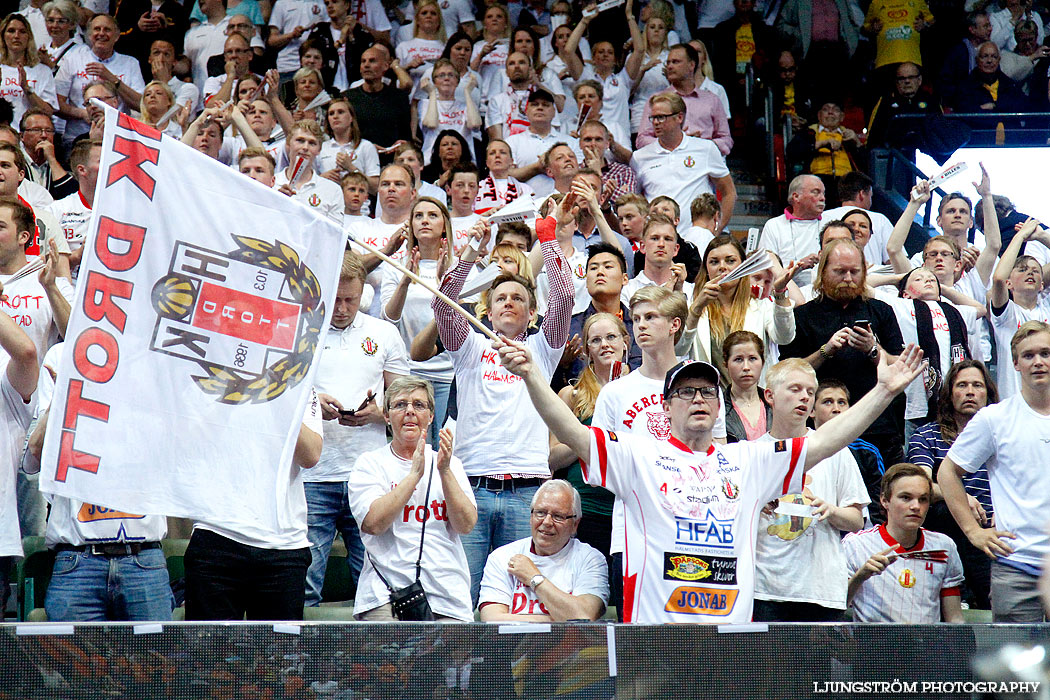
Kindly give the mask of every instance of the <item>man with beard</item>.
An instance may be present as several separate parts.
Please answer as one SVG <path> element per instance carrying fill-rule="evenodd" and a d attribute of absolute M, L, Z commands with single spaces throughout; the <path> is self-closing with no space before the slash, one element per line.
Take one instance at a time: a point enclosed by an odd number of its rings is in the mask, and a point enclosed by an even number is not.
<path fill-rule="evenodd" d="M 815 369 L 819 380 L 834 378 L 843 381 L 851 396 L 862 396 L 877 384 L 876 370 L 882 351 L 896 357 L 903 349 L 902 335 L 893 311 L 886 303 L 869 297 L 866 288 L 866 266 L 861 249 L 852 240 L 833 240 L 820 253 L 814 288 L 816 298 L 794 309 L 796 333 L 794 341 L 781 347 L 781 358 L 798 357 L 806 359 Z M 880 449 L 885 465 L 903 461 L 904 401 L 898 396 L 860 436 Z"/>

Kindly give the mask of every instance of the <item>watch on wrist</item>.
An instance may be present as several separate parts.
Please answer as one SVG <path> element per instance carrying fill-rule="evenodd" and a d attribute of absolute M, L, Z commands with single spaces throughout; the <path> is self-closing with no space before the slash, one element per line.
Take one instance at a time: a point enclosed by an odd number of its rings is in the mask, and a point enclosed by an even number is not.
<path fill-rule="evenodd" d="M 831 356 L 827 351 L 827 345 L 825 344 L 820 346 L 819 351 L 820 356 L 825 360 L 829 359 Z"/>
<path fill-rule="evenodd" d="M 528 584 L 531 589 L 535 590 L 537 586 L 543 583 L 546 579 L 544 575 L 540 574 L 537 574 L 530 579 Z"/>
<path fill-rule="evenodd" d="M 877 345 L 873 345 L 871 349 L 867 354 L 870 359 L 875 360 L 878 358 L 878 349 Z"/>

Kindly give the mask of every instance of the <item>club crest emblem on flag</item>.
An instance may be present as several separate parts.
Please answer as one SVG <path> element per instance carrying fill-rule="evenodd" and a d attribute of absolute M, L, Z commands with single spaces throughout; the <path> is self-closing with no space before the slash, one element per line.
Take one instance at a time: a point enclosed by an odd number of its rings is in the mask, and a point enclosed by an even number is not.
<path fill-rule="evenodd" d="M 371 356 L 375 355 L 379 348 L 378 344 L 370 337 L 366 337 L 366 338 L 361 345 L 362 349 L 366 355 Z"/>
<path fill-rule="evenodd" d="M 295 250 L 279 241 L 272 243 L 249 237 L 232 235 L 236 248 L 226 254 L 179 241 L 175 245 L 169 272 L 154 284 L 150 301 L 158 317 L 149 349 L 188 360 L 204 372 L 191 377 L 198 387 L 225 404 L 262 403 L 274 399 L 306 378 L 326 313 L 319 283 L 312 270 L 301 262 Z"/>

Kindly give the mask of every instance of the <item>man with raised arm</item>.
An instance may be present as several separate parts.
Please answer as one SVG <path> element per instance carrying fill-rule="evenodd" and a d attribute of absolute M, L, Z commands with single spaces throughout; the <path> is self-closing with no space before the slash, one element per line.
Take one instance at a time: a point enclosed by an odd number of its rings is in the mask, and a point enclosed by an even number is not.
<path fill-rule="evenodd" d="M 719 372 L 712 364 L 696 361 L 679 363 L 664 378 L 663 405 L 670 418 L 671 437 L 666 441 L 582 425 L 551 389 L 523 343 L 506 339 L 497 344 L 502 362 L 509 372 L 523 377 L 531 400 L 550 430 L 580 458 L 586 482 L 609 489 L 623 500 L 626 513 L 626 540 L 623 605 L 624 621 L 646 623 L 681 622 L 743 623 L 751 621 L 754 587 L 754 533 L 760 506 L 784 494 L 800 492 L 805 471 L 848 445 L 921 370 L 921 351 L 910 345 L 892 366 L 880 360 L 878 385 L 855 405 L 808 436 L 763 443 L 751 442 L 717 445 L 711 436 L 719 401 Z M 686 576 L 677 579 L 664 573 L 679 571 L 679 563 L 693 563 L 680 569 Z"/>
<path fill-rule="evenodd" d="M 462 538 L 471 572 L 473 601 L 477 600 L 486 559 L 494 548 L 530 536 L 530 503 L 539 485 L 549 477 L 549 435 L 539 415 L 527 408 L 523 383 L 501 366 L 488 341 L 442 300 L 435 298 L 433 307 L 441 341 L 452 357 L 458 388 L 457 453 L 474 488 L 478 509 L 478 523 L 472 532 Z M 554 215 L 537 221 L 537 233 L 549 282 L 547 310 L 538 333 L 526 334 L 536 315 L 536 300 L 532 282 L 517 275 L 502 274 L 494 280 L 489 290 L 489 319 L 496 334 L 522 342 L 535 358 L 536 374 L 548 388 L 567 340 L 574 295 L 569 266 L 556 239 L 556 230 L 574 227 L 571 197 L 567 197 Z M 489 233 L 486 219 L 475 224 L 471 244 L 464 249 L 459 262 L 445 278 L 440 290 L 450 298 L 457 298 L 477 257 L 477 244 Z"/>

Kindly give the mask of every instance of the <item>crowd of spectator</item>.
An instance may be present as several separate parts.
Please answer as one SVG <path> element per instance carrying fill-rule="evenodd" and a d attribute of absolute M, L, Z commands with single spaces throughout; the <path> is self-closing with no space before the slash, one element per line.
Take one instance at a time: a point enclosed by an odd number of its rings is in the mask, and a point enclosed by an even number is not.
<path fill-rule="evenodd" d="M 26 534 L 43 534 L 57 557 L 45 607 L 50 620 L 168 619 L 174 604 L 161 546 L 170 525 L 162 514 L 139 516 L 38 492 L 28 465 L 38 456 L 96 193 L 107 104 L 338 223 L 349 238 L 307 412 L 301 423 L 286 491 L 274 495 L 287 527 L 271 533 L 244 514 L 193 526 L 186 557 L 185 608 L 188 619 L 294 619 L 319 602 L 335 534 L 346 542 L 359 620 L 407 619 L 399 603 L 421 587 L 433 620 L 593 620 L 613 611 L 624 622 L 836 621 L 961 622 L 964 607 L 990 608 L 998 621 L 1044 621 L 1037 583 L 1050 547 L 1046 444 L 1050 439 L 1050 231 L 1005 206 L 982 165 L 974 183 L 978 203 L 957 191 L 938 199 L 933 236 L 910 258 L 904 242 L 934 193 L 927 179 L 914 182 L 904 212 L 875 211 L 867 155 L 876 147 L 950 146 L 960 133 L 942 114 L 1050 112 L 1050 49 L 1031 1 L 815 0 L 628 0 L 611 8 L 556 1 L 390 0 L 25 0 L 0 22 L 0 345 L 4 359 L 0 485 L 0 593 Z M 739 183 L 769 176 L 754 164 L 761 134 L 788 127 L 785 207 L 748 240 L 733 224 Z M 486 337 L 436 291 L 467 306 L 495 335 Z M 767 123 L 754 86 L 769 88 L 774 123 Z M 751 275 L 732 275 L 745 261 L 759 264 Z"/>

